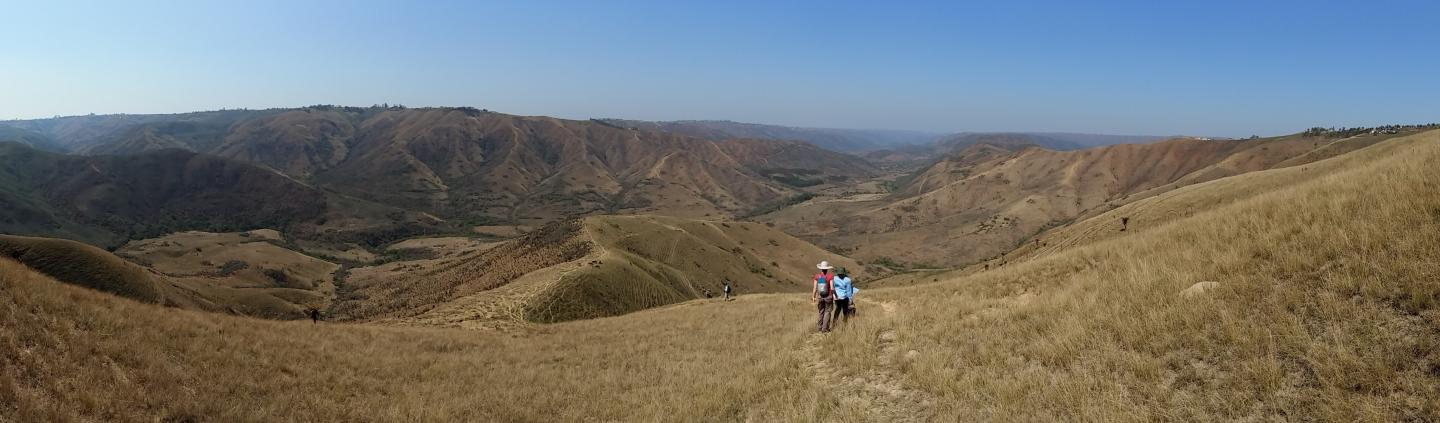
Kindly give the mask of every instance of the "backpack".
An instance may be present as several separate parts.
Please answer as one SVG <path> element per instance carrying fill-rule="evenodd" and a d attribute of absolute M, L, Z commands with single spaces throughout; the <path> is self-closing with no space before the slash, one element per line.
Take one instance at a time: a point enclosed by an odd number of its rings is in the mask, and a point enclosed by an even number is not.
<path fill-rule="evenodd" d="M 827 297 L 829 294 L 833 285 L 833 275 L 823 275 L 817 274 L 814 280 L 817 286 L 817 294 L 822 297 Z"/>

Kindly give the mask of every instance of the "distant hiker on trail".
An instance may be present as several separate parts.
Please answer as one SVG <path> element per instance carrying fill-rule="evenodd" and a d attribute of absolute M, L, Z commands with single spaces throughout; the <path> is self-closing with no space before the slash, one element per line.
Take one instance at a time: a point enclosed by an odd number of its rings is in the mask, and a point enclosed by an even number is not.
<path fill-rule="evenodd" d="M 320 319 L 320 311 L 316 308 L 309 308 L 307 311 L 308 317 L 312 318 L 312 323 L 318 324 L 318 322 Z"/>
<path fill-rule="evenodd" d="M 726 301 L 730 300 L 731 296 L 732 289 L 729 281 L 725 280 L 723 283 L 723 288 L 724 298 Z"/>
<path fill-rule="evenodd" d="M 816 267 L 821 271 L 812 280 L 812 300 L 817 306 L 819 318 L 817 328 L 819 332 L 829 332 L 831 328 L 832 311 L 835 301 L 835 291 L 833 283 L 834 277 L 830 272 L 833 267 L 826 261 L 822 261 Z"/>
<path fill-rule="evenodd" d="M 1126 231 L 1128 227 L 1128 221 L 1131 219 L 1128 217 L 1122 217 L 1121 219 L 1122 227 L 1119 231 Z"/>
<path fill-rule="evenodd" d="M 835 307 L 831 319 L 832 322 L 843 315 L 845 321 L 855 313 L 855 305 L 853 300 L 855 291 L 855 288 L 846 268 L 842 267 L 836 271 L 836 275 L 833 279 L 833 286 L 835 293 Z"/>

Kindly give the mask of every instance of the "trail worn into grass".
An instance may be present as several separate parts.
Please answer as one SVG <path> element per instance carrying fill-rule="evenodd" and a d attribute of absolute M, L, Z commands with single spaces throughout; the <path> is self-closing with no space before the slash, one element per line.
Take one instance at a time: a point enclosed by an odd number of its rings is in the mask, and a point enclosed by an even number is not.
<path fill-rule="evenodd" d="M 916 422 L 929 421 L 933 416 L 934 398 L 927 393 L 905 385 L 903 379 L 898 377 L 896 335 L 893 328 L 888 327 L 879 333 L 879 345 L 875 355 L 878 365 L 876 369 L 857 370 L 840 368 L 827 359 L 821 343 L 827 334 L 815 333 L 808 335 L 797 352 L 811 374 L 813 383 L 820 389 L 832 390 L 841 401 L 844 408 L 854 407 L 863 412 L 866 421 L 883 422 Z M 894 317 L 896 307 L 894 303 L 865 301 L 866 305 L 872 305 L 884 312 L 877 320 L 887 320 Z"/>

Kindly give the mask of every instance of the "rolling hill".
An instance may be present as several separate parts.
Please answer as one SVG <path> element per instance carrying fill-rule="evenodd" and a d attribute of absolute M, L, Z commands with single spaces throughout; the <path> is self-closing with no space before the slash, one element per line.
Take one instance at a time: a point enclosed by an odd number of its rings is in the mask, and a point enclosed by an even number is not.
<path fill-rule="evenodd" d="M 59 283 L 9 259 L 0 259 L 0 323 L 11 330 L 0 332 L 0 400 L 0 417 L 20 421 L 91 420 L 250 420 L 341 421 L 396 420 L 1047 421 L 1061 420 L 1132 421 L 1182 420 L 1425 421 L 1440 418 L 1433 399 L 1440 396 L 1440 287 L 1434 283 L 1440 243 L 1440 131 L 1393 138 L 1310 164 L 1234 175 L 1148 197 L 1133 206 L 1177 204 L 1191 213 L 1142 215 L 1171 217 L 1115 235 L 1065 237 L 1076 241 L 992 271 L 937 275 L 938 283 L 861 292 L 861 317 L 831 334 L 813 334 L 813 309 L 803 294 L 743 294 L 736 302 L 692 301 L 616 317 L 542 325 L 511 332 L 278 322 L 163 308 Z"/>
<path fill-rule="evenodd" d="M 791 141 L 801 141 L 834 151 L 853 153 L 900 145 L 922 144 L 934 141 L 940 134 L 917 131 L 820 128 L 807 128 L 711 120 L 647 121 L 616 119 L 602 119 L 603 122 L 622 127 L 673 133 L 718 141 L 730 139 L 757 139 Z"/>
<path fill-rule="evenodd" d="M 876 199 L 820 198 L 758 219 L 777 224 L 781 229 L 868 262 L 899 263 L 903 267 L 933 268 L 972 263 L 993 257 L 1016 247 L 1039 232 L 1124 204 L 1183 186 L 1264 169 L 1295 166 L 1368 146 L 1390 137 L 1385 135 L 1338 138 L 1299 135 L 1249 140 L 1221 140 L 1180 139 L 1146 144 L 1126 144 L 1071 151 L 1059 151 L 1031 146 L 975 144 L 896 182 L 893 195 Z"/>
<path fill-rule="evenodd" d="M 974 145 L 983 144 L 1008 148 L 1017 148 L 1025 146 L 1035 146 L 1058 151 L 1066 151 L 1119 144 L 1140 144 L 1163 140 L 1168 137 L 1071 133 L 1037 133 L 1007 132 L 985 133 L 964 132 L 946 135 L 928 143 L 873 150 L 864 153 L 864 157 L 875 163 L 910 165 L 927 165 L 939 158 L 960 152 Z"/>
<path fill-rule="evenodd" d="M 814 183 L 867 178 L 876 170 L 860 159 L 793 141 L 703 139 L 666 131 L 629 129 L 602 121 L 581 121 L 508 115 L 470 108 L 426 108 L 313 106 L 299 109 L 204 112 L 174 115 L 85 116 L 0 124 L 43 135 L 70 149 L 88 154 L 129 155 L 168 149 L 181 149 L 269 167 L 315 188 L 468 224 L 528 225 L 599 213 L 648 213 L 697 218 L 743 215 L 781 199 L 796 196 Z"/>
<path fill-rule="evenodd" d="M 15 127 L 0 125 L 0 143 L 10 142 L 22 144 L 29 147 L 41 150 L 53 152 L 62 152 L 64 149 L 48 136 L 32 131 Z"/>
<path fill-rule="evenodd" d="M 333 313 L 339 318 L 414 325 L 480 327 L 519 322 L 552 322 L 616 315 L 719 294 L 722 282 L 729 280 L 738 293 L 808 292 L 807 280 L 821 259 L 858 269 L 852 260 L 823 250 L 764 225 L 753 223 L 700 221 L 658 216 L 599 216 L 548 225 L 512 241 L 490 247 L 351 270 Z"/>
<path fill-rule="evenodd" d="M 275 319 L 298 319 L 303 317 L 305 308 L 325 307 L 333 290 L 326 274 L 303 274 L 304 267 L 277 265 L 274 260 L 307 261 L 311 267 L 333 266 L 282 248 L 248 246 L 253 250 L 264 250 L 270 261 L 255 261 L 256 267 L 240 260 L 224 251 L 219 251 L 230 261 L 223 264 L 204 262 L 198 258 L 188 264 L 183 257 L 192 254 L 200 257 L 202 248 L 208 248 L 211 256 L 215 255 L 214 244 L 202 242 L 183 246 L 173 239 L 153 242 L 174 246 L 174 250 L 146 258 L 159 263 L 158 268 L 138 265 L 106 251 L 75 241 L 57 239 L 0 235 L 0 257 L 13 260 L 31 271 L 71 284 L 142 302 L 181 309 L 236 314 Z M 311 279 L 301 279 L 301 276 L 326 279 L 313 284 Z M 144 247 L 133 247 L 130 254 Z M 266 245 L 264 241 L 253 241 Z"/>
<path fill-rule="evenodd" d="M 16 143 L 0 143 L 0 196 L 9 207 L 0 212 L 0 230 L 6 233 L 63 237 L 112 248 L 133 239 L 141 239 L 184 230 L 234 231 L 261 228 L 277 228 L 311 238 L 339 242 L 379 242 L 385 238 L 437 230 L 438 221 L 422 215 L 332 195 L 270 170 L 245 163 L 174 149 L 123 156 L 72 156 L 38 151 Z"/>

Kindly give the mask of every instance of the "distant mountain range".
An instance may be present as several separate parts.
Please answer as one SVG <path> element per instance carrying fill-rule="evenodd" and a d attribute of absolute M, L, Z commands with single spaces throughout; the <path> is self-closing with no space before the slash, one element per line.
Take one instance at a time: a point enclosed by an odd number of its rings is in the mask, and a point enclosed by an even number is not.
<path fill-rule="evenodd" d="M 931 160 L 963 150 L 973 145 L 984 144 L 1015 147 L 1031 145 L 1059 151 L 1068 151 L 1108 145 L 1148 143 L 1166 139 L 1171 137 L 1064 133 L 1022 133 L 1018 132 L 972 133 L 967 132 L 947 135 L 927 144 L 901 146 L 865 152 L 864 157 L 875 163 L 913 163 Z"/>
<path fill-rule="evenodd" d="M 649 121 L 614 119 L 600 119 L 599 121 L 622 127 L 674 133 L 715 140 L 742 138 L 803 141 L 830 150 L 862 155 L 868 160 L 878 163 L 896 163 L 922 161 L 936 158 L 978 143 L 987 143 L 997 145 L 1034 145 L 1062 151 L 1117 144 L 1146 143 L 1171 138 L 1167 136 L 1121 135 L 1051 132 L 964 132 L 947 134 L 917 131 L 866 129 L 812 128 L 708 120 Z"/>
<path fill-rule="evenodd" d="M 860 158 L 825 150 L 805 142 L 750 139 L 710 140 L 669 132 L 627 128 L 604 122 L 507 115 L 470 108 L 366 108 L 319 106 L 294 109 L 219 111 L 164 115 L 112 115 L 1 122 L 0 141 L 14 141 L 0 151 L 0 183 L 7 201 L 28 206 L 5 211 L 0 224 L 9 233 L 66 236 L 108 246 L 131 235 L 155 236 L 158 231 L 191 229 L 228 230 L 270 225 L 317 236 L 343 220 L 405 226 L 427 219 L 406 215 L 415 212 L 456 225 L 541 223 L 562 218 L 603 213 L 648 213 L 694 217 L 738 216 L 831 183 L 874 176 L 876 169 Z M 337 202 L 364 203 L 362 215 L 341 215 Z M 29 149 L 69 151 L 83 155 L 62 155 Z M 313 234 L 294 225 L 322 231 Z"/>
<path fill-rule="evenodd" d="M 903 145 L 926 144 L 941 138 L 944 134 L 918 131 L 867 129 L 810 128 L 710 120 L 648 121 L 613 119 L 599 119 L 604 122 L 623 127 L 680 134 L 714 140 L 742 138 L 803 141 L 830 150 L 853 153 Z"/>

